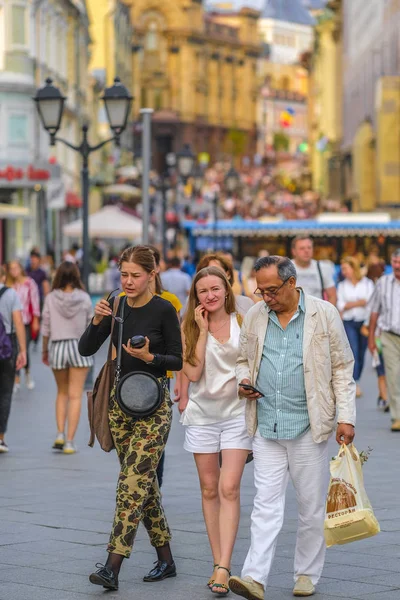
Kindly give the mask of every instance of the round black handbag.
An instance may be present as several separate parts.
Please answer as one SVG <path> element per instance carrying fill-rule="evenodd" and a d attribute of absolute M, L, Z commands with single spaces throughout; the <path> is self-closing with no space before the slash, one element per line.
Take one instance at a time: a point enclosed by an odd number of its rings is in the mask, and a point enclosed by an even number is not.
<path fill-rule="evenodd" d="M 116 392 L 116 396 L 117 402 L 123 412 L 129 416 L 138 419 L 148 417 L 154 413 L 160 406 L 164 398 L 164 390 L 162 385 L 158 379 L 153 375 L 146 372 L 137 371 L 127 374 L 121 378 L 117 385 Z"/>

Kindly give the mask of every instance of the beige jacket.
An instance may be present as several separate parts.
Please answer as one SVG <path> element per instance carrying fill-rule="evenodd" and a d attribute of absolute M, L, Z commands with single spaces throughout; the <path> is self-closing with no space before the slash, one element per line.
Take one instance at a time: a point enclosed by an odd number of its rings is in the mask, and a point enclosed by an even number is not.
<path fill-rule="evenodd" d="M 309 295 L 305 294 L 305 313 L 303 348 L 303 363 L 308 410 L 312 435 L 315 442 L 319 443 L 328 439 L 334 429 L 336 413 L 338 422 L 355 425 L 356 409 L 355 399 L 356 387 L 353 377 L 354 358 L 339 314 L 336 308 L 329 303 Z M 259 370 L 268 323 L 268 310 L 264 302 L 260 302 L 250 309 L 243 321 L 240 339 L 240 351 L 236 368 L 236 374 L 238 383 L 247 378 L 255 386 Z M 257 429 L 257 401 L 246 400 L 246 419 L 248 434 L 253 437 Z"/>

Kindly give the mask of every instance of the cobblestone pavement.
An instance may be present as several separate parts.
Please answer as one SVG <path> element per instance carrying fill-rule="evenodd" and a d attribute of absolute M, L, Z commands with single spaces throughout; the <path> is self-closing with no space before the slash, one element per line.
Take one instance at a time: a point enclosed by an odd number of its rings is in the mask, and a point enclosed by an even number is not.
<path fill-rule="evenodd" d="M 87 577 L 96 562 L 105 562 L 105 549 L 112 520 L 118 467 L 115 453 L 105 454 L 98 448 L 87 448 L 88 430 L 85 405 L 78 434 L 79 453 L 72 456 L 57 455 L 50 450 L 55 435 L 54 408 L 55 385 L 50 371 L 39 363 L 40 353 L 33 355 L 33 373 L 37 383 L 35 391 L 22 390 L 14 400 L 7 438 L 11 453 L 0 457 L 0 600 L 81 600 L 105 596 L 103 590 L 90 584 Z M 358 402 L 357 446 L 360 450 L 370 445 L 374 450 L 365 469 L 366 487 L 381 525 L 382 533 L 371 539 L 328 550 L 325 568 L 315 598 L 322 600 L 345 599 L 400 600 L 400 503 L 399 452 L 400 436 L 389 431 L 389 417 L 376 411 L 377 388 L 374 374 L 369 366 L 361 383 L 366 393 Z M 106 592 L 107 598 L 150 600 L 161 596 L 165 600 L 208 600 L 211 596 L 205 585 L 211 571 L 211 559 L 202 514 L 197 478 L 192 457 L 182 450 L 183 432 L 176 413 L 167 452 L 163 500 L 173 533 L 173 550 L 179 573 L 178 577 L 156 584 L 144 584 L 141 577 L 150 570 L 155 557 L 142 527 L 139 532 L 133 555 L 122 567 L 119 592 Z M 286 515 L 266 595 L 267 600 L 291 599 L 293 559 L 296 525 L 296 507 L 291 488 L 287 496 Z M 242 517 L 232 565 L 233 572 L 238 574 L 248 549 L 250 516 L 253 500 L 252 465 L 246 467 L 242 489 Z M 331 441 L 331 454 L 335 453 L 335 443 Z M 97 368 L 101 363 L 101 357 L 97 357 Z"/>

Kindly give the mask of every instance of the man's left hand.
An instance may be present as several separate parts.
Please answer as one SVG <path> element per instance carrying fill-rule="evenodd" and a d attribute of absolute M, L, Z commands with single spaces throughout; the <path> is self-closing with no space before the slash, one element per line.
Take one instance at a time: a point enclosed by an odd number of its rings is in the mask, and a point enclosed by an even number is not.
<path fill-rule="evenodd" d="M 336 440 L 339 445 L 344 444 L 348 445 L 352 443 L 355 436 L 355 430 L 353 425 L 343 423 L 339 423 L 337 427 L 336 436 Z"/>

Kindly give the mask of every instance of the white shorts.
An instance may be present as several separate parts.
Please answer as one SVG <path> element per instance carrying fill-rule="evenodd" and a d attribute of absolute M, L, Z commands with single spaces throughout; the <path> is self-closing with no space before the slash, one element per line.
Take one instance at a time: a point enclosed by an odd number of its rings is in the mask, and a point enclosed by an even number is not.
<path fill-rule="evenodd" d="M 252 442 L 247 432 L 244 412 L 237 417 L 210 425 L 186 426 L 184 449 L 193 453 L 217 453 L 222 450 L 231 449 L 235 449 L 252 450 Z"/>
<path fill-rule="evenodd" d="M 64 340 L 52 342 L 51 345 L 49 359 L 50 367 L 55 370 L 62 370 L 70 367 L 81 368 L 85 368 L 92 367 L 94 363 L 93 357 L 85 357 L 81 356 L 78 350 L 78 340 L 74 339 Z"/>

